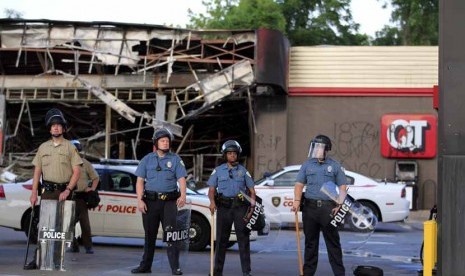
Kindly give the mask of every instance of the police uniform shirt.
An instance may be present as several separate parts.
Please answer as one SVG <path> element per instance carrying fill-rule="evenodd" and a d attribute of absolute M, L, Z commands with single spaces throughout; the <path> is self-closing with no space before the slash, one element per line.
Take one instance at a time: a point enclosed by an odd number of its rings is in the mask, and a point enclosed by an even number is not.
<path fill-rule="evenodd" d="M 346 177 L 341 165 L 336 161 L 330 158 L 326 158 L 322 164 L 315 157 L 310 159 L 306 160 L 299 170 L 296 181 L 300 183 L 306 184 L 305 198 L 309 199 L 326 200 L 331 200 L 328 196 L 322 192 L 320 190 L 323 185 L 328 182 L 334 182 L 338 186 L 346 184 Z"/>
<path fill-rule="evenodd" d="M 216 168 L 212 173 L 207 183 L 209 187 L 213 187 L 217 188 L 219 194 L 222 194 L 222 196 L 231 198 L 237 196 L 241 191 L 245 192 L 246 187 L 251 188 L 255 185 L 253 180 L 249 172 L 241 165 L 236 166 L 230 169 L 228 167 L 227 163 L 224 163 Z"/>
<path fill-rule="evenodd" d="M 176 191 L 177 189 L 177 181 L 179 178 L 186 177 L 187 173 L 182 159 L 176 154 L 169 152 L 165 154 L 165 156 L 161 157 L 155 152 L 146 155 L 140 162 L 136 170 L 135 175 L 142 178 L 146 179 L 145 190 L 153 192 L 158 192 L 160 193 Z"/>
<path fill-rule="evenodd" d="M 89 161 L 83 158 L 82 157 L 83 164 L 82 164 L 80 176 L 77 185 L 77 192 L 84 192 L 89 186 L 89 181 L 93 181 L 95 179 L 99 177 L 99 176 Z"/>
<path fill-rule="evenodd" d="M 58 183 L 68 183 L 73 175 L 73 167 L 83 163 L 81 158 L 75 146 L 67 139 L 63 139 L 62 143 L 55 145 L 52 140 L 50 140 L 41 144 L 32 162 L 33 165 L 41 168 L 43 180 Z"/>

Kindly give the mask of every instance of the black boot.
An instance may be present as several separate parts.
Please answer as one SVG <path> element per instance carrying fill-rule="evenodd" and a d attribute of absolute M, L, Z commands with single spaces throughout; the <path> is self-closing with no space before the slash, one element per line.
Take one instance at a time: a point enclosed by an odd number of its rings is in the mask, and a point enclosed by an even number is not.
<path fill-rule="evenodd" d="M 34 259 L 23 267 L 24 270 L 34 270 L 38 269 L 38 267 L 36 263 L 36 260 Z"/>
<path fill-rule="evenodd" d="M 183 275 L 183 273 L 181 269 L 179 268 L 175 269 L 172 270 L 172 275 Z"/>
<path fill-rule="evenodd" d="M 138 267 L 133 269 L 132 268 L 131 273 L 134 274 L 150 273 L 151 273 L 151 269 L 150 268 L 148 269 L 142 267 Z"/>

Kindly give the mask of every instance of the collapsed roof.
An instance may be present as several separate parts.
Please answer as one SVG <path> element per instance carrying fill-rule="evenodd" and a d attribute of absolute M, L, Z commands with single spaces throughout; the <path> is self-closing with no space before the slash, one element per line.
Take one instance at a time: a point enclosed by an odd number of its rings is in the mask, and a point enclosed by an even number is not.
<path fill-rule="evenodd" d="M 71 136 L 94 141 L 101 137 L 113 135 L 107 148 L 122 140 L 131 146 L 126 154 L 119 153 L 118 158 L 139 158 L 140 154 L 135 147 L 144 139 L 139 137 L 151 137 L 154 128 L 163 126 L 171 128 L 179 137 L 176 142 L 179 152 L 200 153 L 216 153 L 221 141 L 228 138 L 238 139 L 247 147 L 251 133 L 250 119 L 253 114 L 253 97 L 259 94 L 286 93 L 287 87 L 288 41 L 279 32 L 268 30 L 189 30 L 153 25 L 106 22 L 86 22 L 12 19 L 0 19 L 0 53 L 1 93 L 4 97 L 7 111 L 2 126 L 5 137 L 5 151 L 31 152 L 49 135 L 41 129 L 41 119 L 50 105 L 57 105 L 69 116 L 74 117 L 75 127 L 70 129 Z M 119 116 L 112 116 L 109 123 L 104 120 L 109 117 L 104 106 L 110 106 Z M 206 141 L 216 140 L 216 147 L 205 147 Z M 22 143 L 17 139 L 23 139 L 33 143 Z M 125 137 L 128 129 L 133 132 Z M 29 116 L 23 116 L 23 112 L 27 112 Z M 195 125 L 195 130 L 188 131 Z"/>

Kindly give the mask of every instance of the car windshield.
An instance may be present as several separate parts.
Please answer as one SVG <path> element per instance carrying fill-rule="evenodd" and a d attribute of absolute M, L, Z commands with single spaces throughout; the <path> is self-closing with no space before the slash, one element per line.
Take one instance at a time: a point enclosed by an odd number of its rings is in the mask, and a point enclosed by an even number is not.
<path fill-rule="evenodd" d="M 281 169 L 272 173 L 265 172 L 263 178 L 262 178 L 255 182 L 256 185 L 259 185 L 260 184 L 266 180 L 270 178 L 271 178 L 271 176 L 283 171 L 285 170 L 283 169 Z"/>

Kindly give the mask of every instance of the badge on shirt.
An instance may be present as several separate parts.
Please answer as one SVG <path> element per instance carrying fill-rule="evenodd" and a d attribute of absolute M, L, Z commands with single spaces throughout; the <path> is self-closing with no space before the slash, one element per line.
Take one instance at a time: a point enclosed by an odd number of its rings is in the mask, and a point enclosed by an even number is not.
<path fill-rule="evenodd" d="M 172 167 L 172 165 L 171 161 L 168 161 L 167 163 L 167 167 L 170 168 Z"/>
<path fill-rule="evenodd" d="M 332 166 L 328 166 L 327 169 L 328 172 L 331 173 L 333 169 Z"/>
<path fill-rule="evenodd" d="M 237 173 L 238 176 L 241 177 L 243 176 L 243 172 L 239 170 Z"/>

